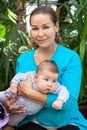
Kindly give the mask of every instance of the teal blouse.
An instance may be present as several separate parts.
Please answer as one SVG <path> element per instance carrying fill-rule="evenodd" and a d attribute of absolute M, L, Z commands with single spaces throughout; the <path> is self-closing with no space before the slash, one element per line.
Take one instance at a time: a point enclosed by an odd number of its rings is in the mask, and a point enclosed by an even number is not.
<path fill-rule="evenodd" d="M 69 49 L 59 44 L 58 44 L 55 52 L 53 55 L 50 60 L 51 60 L 55 61 L 58 67 L 59 71 L 59 75 L 58 82 L 59 82 L 67 87 L 67 88 L 70 93 L 70 97 L 68 101 L 64 105 L 61 110 L 56 110 L 52 108 L 52 104 L 53 102 L 57 97 L 57 95 L 53 94 L 47 94 L 47 99 L 45 104 L 41 111 L 36 114 L 31 116 L 27 116 L 22 122 L 20 122 L 18 126 L 19 126 L 30 121 L 34 118 L 42 125 L 56 127 L 58 128 L 64 126 L 68 124 L 73 124 L 77 125 L 80 129 L 81 130 L 87 130 L 87 121 L 83 116 L 79 110 L 78 107 L 78 100 L 80 89 L 81 81 L 81 77 L 82 69 L 80 59 L 78 55 L 75 51 Z M 36 50 L 37 49 L 33 49 L 33 50 L 28 51 L 19 56 L 19 57 L 17 61 L 17 69 L 16 67 L 17 73 L 20 72 L 36 71 L 37 70 L 37 66 L 34 59 L 34 54 Z"/>

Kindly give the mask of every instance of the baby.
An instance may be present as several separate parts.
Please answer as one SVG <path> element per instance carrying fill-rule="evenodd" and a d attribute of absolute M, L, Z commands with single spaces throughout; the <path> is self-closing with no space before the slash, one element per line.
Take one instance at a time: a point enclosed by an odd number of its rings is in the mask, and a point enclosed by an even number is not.
<path fill-rule="evenodd" d="M 1 93 L 3 98 L 3 103 L 6 99 L 6 97 L 10 95 L 13 96 L 13 99 L 17 94 L 17 88 L 19 84 L 22 81 L 26 81 L 27 79 L 27 77 L 29 74 L 32 82 L 32 88 L 45 94 L 50 93 L 58 94 L 58 96 L 56 100 L 56 101 L 53 102 L 52 107 L 56 109 L 61 109 L 61 108 L 66 101 L 67 101 L 69 97 L 69 93 L 65 86 L 61 85 L 58 81 L 57 83 L 58 75 L 58 68 L 55 63 L 55 62 L 48 60 L 46 60 L 42 62 L 38 65 L 38 68 L 36 72 L 19 73 L 15 75 L 11 81 L 10 87 L 5 91 Z M 25 115 L 30 115 L 35 114 L 40 111 L 43 106 L 44 105 L 35 102 L 29 99 L 22 96 L 20 96 L 16 102 L 15 101 L 14 105 L 22 104 L 25 106 L 22 109 L 26 110 L 26 113 L 18 114 L 11 114 L 9 115 L 10 117 L 8 124 L 12 125 L 10 126 L 15 126 L 22 120 L 27 116 Z"/>

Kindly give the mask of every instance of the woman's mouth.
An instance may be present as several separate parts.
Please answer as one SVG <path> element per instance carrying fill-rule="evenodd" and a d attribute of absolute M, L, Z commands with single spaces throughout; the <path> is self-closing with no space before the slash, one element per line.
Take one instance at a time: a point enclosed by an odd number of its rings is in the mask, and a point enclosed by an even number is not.
<path fill-rule="evenodd" d="M 48 39 L 38 39 L 39 42 L 43 42 L 47 40 Z"/>

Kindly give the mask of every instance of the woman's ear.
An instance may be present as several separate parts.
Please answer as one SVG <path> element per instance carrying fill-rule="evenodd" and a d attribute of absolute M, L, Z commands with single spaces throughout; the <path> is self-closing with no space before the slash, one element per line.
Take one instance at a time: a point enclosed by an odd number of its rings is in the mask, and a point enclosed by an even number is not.
<path fill-rule="evenodd" d="M 56 34 L 59 30 L 59 22 L 57 20 L 55 27 L 56 25 Z"/>

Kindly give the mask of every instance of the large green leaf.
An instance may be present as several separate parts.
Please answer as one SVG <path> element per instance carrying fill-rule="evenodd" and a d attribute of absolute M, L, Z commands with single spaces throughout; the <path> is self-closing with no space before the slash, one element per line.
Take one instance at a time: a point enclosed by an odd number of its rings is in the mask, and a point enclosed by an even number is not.
<path fill-rule="evenodd" d="M 6 29 L 4 25 L 0 24 L 0 38 L 4 38 L 5 37 Z"/>

